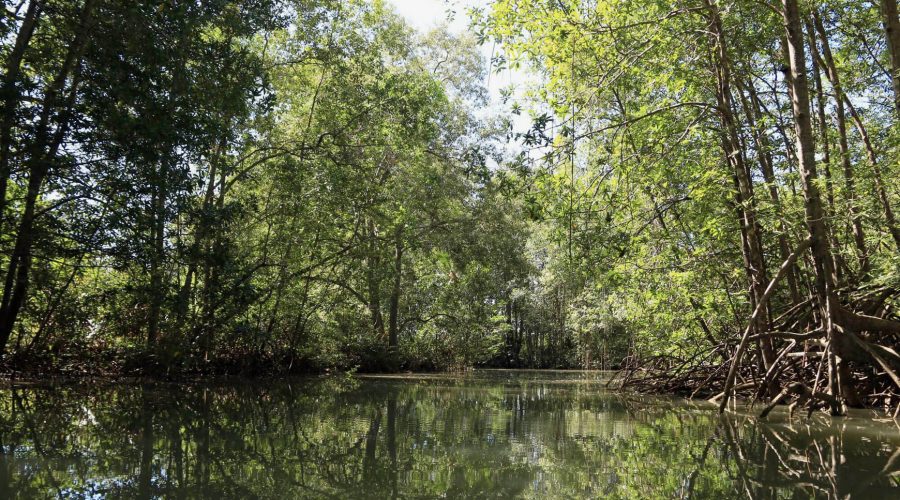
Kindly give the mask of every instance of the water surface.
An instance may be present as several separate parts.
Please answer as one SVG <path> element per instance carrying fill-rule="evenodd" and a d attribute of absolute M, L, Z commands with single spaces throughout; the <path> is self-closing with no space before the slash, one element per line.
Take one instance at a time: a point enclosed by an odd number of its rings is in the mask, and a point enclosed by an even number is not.
<path fill-rule="evenodd" d="M 0 391 L 0 498 L 722 498 L 900 498 L 900 429 L 894 421 L 860 411 L 847 418 L 789 418 L 784 411 L 775 411 L 766 423 L 745 415 L 718 416 L 713 406 L 680 400 L 620 394 L 604 388 L 602 374 L 595 372 L 478 371 L 465 375 L 410 375 L 387 377 L 342 377 L 197 384 L 107 385 L 75 384 L 5 388 Z"/>

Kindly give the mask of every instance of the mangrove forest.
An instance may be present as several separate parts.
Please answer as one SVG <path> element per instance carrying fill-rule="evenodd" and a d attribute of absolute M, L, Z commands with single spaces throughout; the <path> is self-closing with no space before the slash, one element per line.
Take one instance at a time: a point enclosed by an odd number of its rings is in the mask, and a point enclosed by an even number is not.
<path fill-rule="evenodd" d="M 162 380 L 332 372 L 467 371 L 473 368 L 616 369 L 612 386 L 713 400 L 724 411 L 737 400 L 756 403 L 764 416 L 781 402 L 797 410 L 844 415 L 851 408 L 879 409 L 895 416 L 900 406 L 900 29 L 896 0 L 509 0 L 445 2 L 430 30 L 417 29 L 388 0 L 6 0 L 0 27 L 0 280 L 0 368 L 7 378 L 126 376 Z"/>
<path fill-rule="evenodd" d="M 897 0 L 3 0 L 0 36 L 0 498 L 272 498 L 614 498 L 900 498 L 900 20 Z"/>

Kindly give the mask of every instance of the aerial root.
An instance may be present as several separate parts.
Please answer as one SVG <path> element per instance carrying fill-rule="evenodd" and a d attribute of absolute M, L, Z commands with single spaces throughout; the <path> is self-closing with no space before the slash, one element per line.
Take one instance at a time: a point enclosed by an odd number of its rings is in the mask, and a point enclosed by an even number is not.
<path fill-rule="evenodd" d="M 819 392 L 814 392 L 802 382 L 797 382 L 788 385 L 764 408 L 759 417 L 763 419 L 767 417 L 769 413 L 789 395 L 797 395 L 798 399 L 789 406 L 790 415 L 793 416 L 794 410 L 797 406 L 801 406 L 807 402 L 814 402 L 818 400 L 831 406 L 837 405 L 838 401 L 832 395 Z"/>
<path fill-rule="evenodd" d="M 841 414 L 845 406 L 857 403 L 867 407 L 884 409 L 889 414 L 900 415 L 900 355 L 897 348 L 900 337 L 900 322 L 885 303 L 886 297 L 898 297 L 900 290 L 880 289 L 855 296 L 850 293 L 839 296 L 841 302 L 833 316 L 831 337 L 822 325 L 818 304 L 811 300 L 795 305 L 777 318 L 765 333 L 750 332 L 749 325 L 741 339 L 744 344 L 724 343 L 680 356 L 668 355 L 630 360 L 620 379 L 623 387 L 643 392 L 669 393 L 706 398 L 724 408 L 732 396 L 751 402 L 767 400 L 760 416 L 764 418 L 779 404 L 788 404 L 792 417 L 797 408 L 808 408 L 808 414 L 828 407 L 833 415 Z M 775 349 L 771 360 L 764 359 L 760 341 L 768 338 Z M 832 357 L 837 361 L 837 365 L 828 363 Z"/>

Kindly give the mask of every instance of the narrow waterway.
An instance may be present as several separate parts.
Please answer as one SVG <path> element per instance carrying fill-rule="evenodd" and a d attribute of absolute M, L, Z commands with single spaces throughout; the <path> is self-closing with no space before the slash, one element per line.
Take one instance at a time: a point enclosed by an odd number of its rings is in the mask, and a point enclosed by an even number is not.
<path fill-rule="evenodd" d="M 458 375 L 412 375 L 377 377 L 340 377 L 203 384 L 104 385 L 76 384 L 3 388 L 0 395 L 0 498 L 599 498 L 846 498 L 900 498 L 900 427 L 873 412 L 857 412 L 839 420 L 822 415 L 789 419 L 783 408 L 775 411 L 765 423 L 749 415 L 718 415 L 713 406 L 683 400 L 626 395 L 605 389 L 601 372 L 487 371 Z"/>

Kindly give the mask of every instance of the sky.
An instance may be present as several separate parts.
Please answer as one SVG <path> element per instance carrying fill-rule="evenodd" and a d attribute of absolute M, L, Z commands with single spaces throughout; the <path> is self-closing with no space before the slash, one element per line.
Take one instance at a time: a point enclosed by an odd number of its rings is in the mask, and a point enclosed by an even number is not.
<path fill-rule="evenodd" d="M 425 31 L 446 20 L 449 7 L 457 13 L 450 24 L 451 31 L 458 32 L 465 30 L 467 26 L 467 21 L 464 8 L 484 2 L 469 0 L 453 0 L 449 3 L 445 0 L 388 0 L 387 3 L 393 4 L 398 13 L 404 16 L 410 24 L 421 31 Z"/>
<path fill-rule="evenodd" d="M 469 27 L 469 22 L 466 12 L 468 7 L 477 6 L 484 6 L 487 2 L 483 0 L 386 0 L 387 4 L 392 4 L 397 12 L 405 18 L 410 25 L 420 31 L 425 32 L 443 23 L 447 23 L 450 31 L 456 33 L 465 32 Z M 501 89 L 511 85 L 520 90 L 528 79 L 527 74 L 523 71 L 515 71 L 507 70 L 499 74 L 489 74 L 486 82 L 494 105 L 498 104 Z M 492 47 L 484 45 L 481 49 L 485 66 L 489 67 Z"/>

